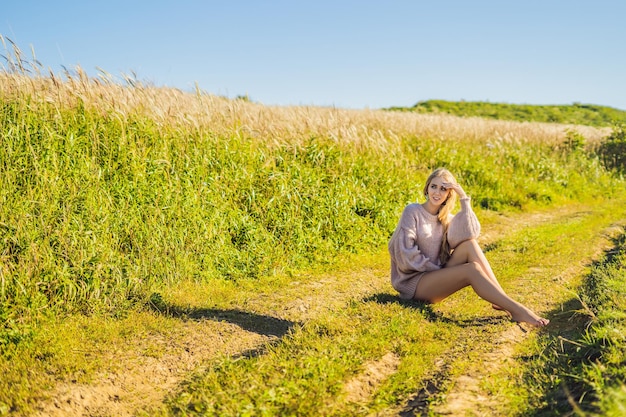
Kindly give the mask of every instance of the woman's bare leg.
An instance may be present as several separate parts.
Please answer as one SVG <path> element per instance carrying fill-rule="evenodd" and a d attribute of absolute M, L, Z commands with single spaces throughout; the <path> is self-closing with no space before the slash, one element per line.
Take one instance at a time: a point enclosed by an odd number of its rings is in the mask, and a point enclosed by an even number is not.
<path fill-rule="evenodd" d="M 446 264 L 448 267 L 470 262 L 475 262 L 479 263 L 486 275 L 494 284 L 497 287 L 504 292 L 481 248 L 476 240 L 472 239 L 463 242 L 457 246 L 459 250 L 457 254 L 462 256 L 456 256 L 454 260 L 450 259 L 450 261 Z M 503 308 L 496 304 L 492 304 L 492 307 L 497 310 L 503 310 Z M 453 264 L 450 263 L 451 260 Z"/>
<path fill-rule="evenodd" d="M 435 271 L 427 272 L 421 279 L 416 290 L 415 298 L 435 303 L 440 301 L 459 290 L 469 285 L 480 297 L 510 313 L 513 320 L 528 323 L 539 327 L 547 325 L 549 321 L 540 317 L 523 305 L 509 297 L 498 284 L 491 279 L 480 262 L 472 259 L 477 256 L 476 251 L 477 243 L 473 241 L 467 241 L 458 246 L 453 253 L 445 268 Z"/>

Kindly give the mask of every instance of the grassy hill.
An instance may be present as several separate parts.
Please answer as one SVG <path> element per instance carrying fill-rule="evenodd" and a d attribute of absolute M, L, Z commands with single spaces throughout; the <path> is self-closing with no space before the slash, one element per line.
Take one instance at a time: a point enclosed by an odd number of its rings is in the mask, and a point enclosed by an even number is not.
<path fill-rule="evenodd" d="M 500 120 L 554 123 L 596 126 L 611 126 L 615 124 L 626 123 L 626 111 L 610 107 L 597 105 L 576 103 L 569 105 L 540 105 L 479 102 L 470 102 L 462 101 L 456 102 L 441 100 L 428 100 L 419 102 L 412 107 L 393 107 L 388 110 L 401 111 L 408 111 L 422 113 L 444 113 L 464 117 L 477 117 Z"/>

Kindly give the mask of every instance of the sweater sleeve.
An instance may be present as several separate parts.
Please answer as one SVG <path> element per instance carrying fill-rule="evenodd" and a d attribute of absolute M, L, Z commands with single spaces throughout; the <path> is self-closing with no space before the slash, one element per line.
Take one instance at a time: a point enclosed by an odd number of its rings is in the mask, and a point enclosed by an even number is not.
<path fill-rule="evenodd" d="M 390 241 L 388 246 L 390 254 L 394 261 L 399 272 L 406 274 L 436 270 L 441 268 L 439 265 L 433 262 L 427 257 L 420 250 L 417 244 L 417 231 L 419 227 L 419 221 L 418 217 L 413 215 L 412 211 L 407 208 L 403 213 L 399 224 Z"/>
<path fill-rule="evenodd" d="M 477 238 L 480 234 L 480 224 L 476 216 L 471 207 L 470 197 L 460 199 L 461 209 L 452 219 L 448 227 L 448 234 L 447 238 L 451 248 L 453 249 L 463 241 Z"/>

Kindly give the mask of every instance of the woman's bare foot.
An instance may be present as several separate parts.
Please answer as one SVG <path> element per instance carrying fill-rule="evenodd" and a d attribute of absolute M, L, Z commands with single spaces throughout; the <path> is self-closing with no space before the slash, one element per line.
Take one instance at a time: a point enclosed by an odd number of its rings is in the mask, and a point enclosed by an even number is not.
<path fill-rule="evenodd" d="M 548 319 L 537 316 L 536 314 L 529 310 L 523 310 L 517 314 L 511 314 L 511 319 L 516 322 L 521 323 L 527 323 L 535 327 L 544 327 L 548 325 L 550 321 Z"/>

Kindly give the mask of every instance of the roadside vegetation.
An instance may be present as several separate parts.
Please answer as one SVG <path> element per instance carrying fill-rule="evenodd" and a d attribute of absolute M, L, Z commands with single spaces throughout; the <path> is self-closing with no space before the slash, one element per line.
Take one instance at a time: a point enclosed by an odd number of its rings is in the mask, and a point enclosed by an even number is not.
<path fill-rule="evenodd" d="M 80 68 L 60 74 L 48 73 L 13 46 L 0 77 L 0 333 L 0 415 L 52 415 L 89 398 L 115 398 L 109 391 L 60 402 L 60 392 L 86 390 L 153 361 L 171 360 L 172 370 L 186 356 L 189 367 L 170 375 L 163 397 L 135 405 L 127 415 L 347 415 L 423 409 L 442 401 L 454 375 L 462 373 L 488 341 L 512 325 L 465 292 L 439 307 L 400 302 L 388 285 L 385 245 L 405 204 L 421 199 L 421 186 L 433 167 L 446 166 L 463 183 L 485 228 L 500 231 L 486 244 L 505 286 L 538 311 L 550 312 L 573 290 L 594 326 L 560 351 L 558 330 L 538 333 L 522 343 L 532 360 L 516 369 L 531 372 L 531 377 L 518 379 L 524 397 L 505 397 L 512 410 L 531 415 L 552 400 L 559 411 L 573 400 L 582 409 L 619 409 L 625 397 L 619 384 L 599 384 L 605 374 L 623 382 L 623 338 L 609 336 L 624 323 L 620 312 L 610 305 L 626 291 L 614 277 L 593 272 L 580 288 L 575 284 L 585 272 L 583 266 L 564 276 L 556 291 L 545 291 L 546 282 L 573 263 L 599 261 L 596 248 L 605 244 L 607 227 L 621 227 L 626 199 L 623 158 L 623 127 L 599 127 L 465 118 L 444 114 L 304 107 L 271 107 L 249 101 L 147 85 L 127 76 L 121 82 L 104 72 L 91 79 Z M 571 397 L 552 396 L 563 361 L 580 365 L 581 380 Z M 518 229 L 514 221 L 536 214 L 560 213 L 549 223 L 533 221 Z M 430 380 L 437 391 L 416 406 L 409 401 Z M 617 275 L 624 269 L 618 239 L 610 269 Z M 82 410 L 90 416 L 112 413 L 104 404 Z M 144 369 L 136 373 L 143 384 L 152 378 Z M 533 409 L 522 408 L 528 398 Z"/>
<path fill-rule="evenodd" d="M 620 234 L 613 239 L 613 246 L 606 251 L 603 258 L 598 259 L 585 277 L 580 290 L 580 308 L 571 318 L 579 325 L 557 338 L 542 338 L 543 353 L 529 362 L 528 376 L 547 395 L 540 397 L 534 408 L 526 411 L 526 415 L 559 415 L 573 410 L 580 415 L 623 416 L 626 412 L 626 315 L 626 234 Z"/>
<path fill-rule="evenodd" d="M 419 102 L 411 107 L 393 107 L 389 110 L 425 113 L 441 113 L 454 115 L 462 117 L 477 117 L 489 119 L 518 121 L 523 122 L 534 122 L 585 125 L 601 127 L 610 127 L 616 124 L 626 124 L 626 110 L 599 105 L 576 103 L 569 105 L 542 105 L 477 102 L 466 101 L 454 102 L 442 100 L 428 100 Z"/>

